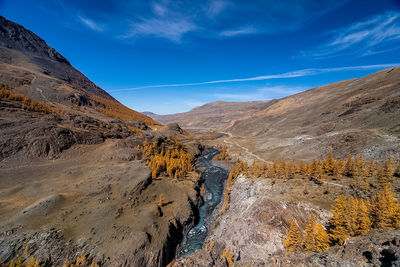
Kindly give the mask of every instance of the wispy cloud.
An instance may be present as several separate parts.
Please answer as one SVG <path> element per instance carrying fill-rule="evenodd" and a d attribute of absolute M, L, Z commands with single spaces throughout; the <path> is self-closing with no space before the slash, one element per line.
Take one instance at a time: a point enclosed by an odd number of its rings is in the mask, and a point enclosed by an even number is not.
<path fill-rule="evenodd" d="M 258 92 L 271 94 L 272 93 L 281 95 L 285 96 L 289 95 L 296 94 L 307 89 L 309 89 L 309 87 L 301 86 L 270 86 L 272 87 L 268 87 L 260 88 Z"/>
<path fill-rule="evenodd" d="M 262 95 L 260 93 L 256 92 L 253 92 L 249 93 L 234 94 L 230 93 L 217 93 L 213 95 L 213 96 L 219 100 L 239 101 L 247 101 L 258 100 L 262 99 Z"/>
<path fill-rule="evenodd" d="M 102 32 L 104 30 L 102 25 L 101 25 L 93 20 L 84 17 L 79 15 L 78 17 L 79 21 L 91 29 L 95 31 Z"/>
<path fill-rule="evenodd" d="M 191 108 L 197 107 L 205 104 L 206 102 L 194 100 L 188 99 L 190 100 L 184 100 L 183 103 L 186 107 Z"/>
<path fill-rule="evenodd" d="M 207 17 L 211 18 L 215 18 L 217 16 L 227 8 L 229 4 L 229 1 L 221 0 L 211 0 L 207 6 L 205 8 L 205 12 Z"/>
<path fill-rule="evenodd" d="M 140 22 L 131 24 L 130 29 L 123 37 L 128 38 L 139 36 L 153 36 L 161 38 L 165 38 L 175 42 L 180 42 L 183 35 L 184 34 L 194 30 L 198 27 L 188 20 L 184 19 L 155 18 L 151 19 L 144 19 Z"/>
<path fill-rule="evenodd" d="M 229 37 L 233 37 L 237 36 L 253 34 L 258 32 L 258 31 L 255 27 L 251 26 L 242 26 L 242 27 L 234 29 L 226 30 L 220 32 L 219 34 L 220 36 Z"/>
<path fill-rule="evenodd" d="M 365 20 L 347 26 L 328 33 L 331 37 L 329 42 L 325 43 L 314 49 L 309 51 L 302 51 L 300 54 L 301 56 L 322 58 L 326 57 L 339 56 L 349 53 L 356 54 L 363 56 L 391 51 L 393 46 L 400 47 L 400 12 L 396 11 L 389 11 L 382 14 L 376 15 Z"/>
<path fill-rule="evenodd" d="M 232 93 L 217 93 L 212 96 L 220 100 L 233 101 L 245 101 L 268 100 L 277 97 L 283 97 L 295 94 L 310 88 L 303 86 L 293 86 L 280 85 L 276 86 L 266 86 L 247 93 L 240 93 L 236 94 Z"/>
<path fill-rule="evenodd" d="M 317 68 L 303 69 L 284 73 L 267 75 L 259 76 L 244 78 L 239 78 L 220 80 L 207 81 L 203 82 L 185 83 L 166 84 L 158 85 L 153 85 L 143 86 L 128 88 L 121 89 L 109 90 L 110 92 L 127 91 L 136 90 L 146 88 L 157 88 L 176 87 L 197 86 L 213 84 L 228 83 L 240 82 L 257 81 L 276 79 L 291 78 L 309 76 L 332 72 L 343 71 L 373 70 L 380 69 L 395 67 L 400 66 L 400 63 L 394 63 L 390 64 L 365 65 L 361 66 L 351 66 L 331 68 Z"/>
<path fill-rule="evenodd" d="M 322 0 L 282 1 L 278 4 L 273 1 L 210 0 L 199 1 L 185 0 L 174 1 L 170 0 L 161 0 L 141 1 L 109 0 L 101 1 L 95 5 L 84 5 L 80 0 L 59 0 L 57 1 L 46 1 L 50 13 L 59 13 L 63 16 L 77 16 L 74 14 L 86 14 L 79 17 L 79 22 L 96 31 L 102 31 L 109 36 L 116 38 L 121 37 L 136 39 L 142 37 L 152 37 L 163 38 L 179 43 L 189 32 L 194 36 L 204 38 L 231 38 L 254 34 L 271 34 L 301 29 L 308 20 L 314 19 L 344 4 L 350 0 Z"/>

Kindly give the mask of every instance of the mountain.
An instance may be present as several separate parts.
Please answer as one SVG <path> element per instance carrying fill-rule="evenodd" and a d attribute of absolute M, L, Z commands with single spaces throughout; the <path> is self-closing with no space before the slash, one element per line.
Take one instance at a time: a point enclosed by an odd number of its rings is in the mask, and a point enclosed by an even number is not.
<path fill-rule="evenodd" d="M 257 154 L 267 159 L 285 158 L 298 159 L 305 159 L 317 156 L 323 156 L 332 152 L 338 157 L 345 157 L 348 153 L 356 154 L 361 153 L 368 158 L 384 158 L 389 152 L 396 158 L 400 158 L 400 66 L 380 71 L 362 78 L 338 82 L 319 87 L 281 99 L 264 109 L 253 113 L 250 117 L 240 119 L 235 122 L 226 130 L 232 134 L 241 138 L 238 142 Z"/>
<path fill-rule="evenodd" d="M 149 112 L 145 113 L 145 114 L 162 123 L 178 123 L 185 128 L 200 129 L 222 129 L 229 126 L 234 121 L 237 119 L 243 118 L 251 114 L 264 109 L 274 102 L 272 101 L 264 101 L 242 102 L 231 102 L 218 101 L 210 103 L 194 108 L 187 112 L 168 115 L 160 115 Z"/>
<path fill-rule="evenodd" d="M 89 108 L 91 113 L 98 116 L 105 115 L 125 120 L 129 120 L 134 119 L 143 121 L 150 125 L 157 124 L 154 120 L 140 113 L 130 109 L 124 106 L 102 89 L 96 85 L 71 65 L 69 61 L 54 49 L 48 46 L 45 41 L 35 34 L 22 26 L 6 19 L 0 16 L 0 82 L 4 85 L 10 86 L 14 92 L 20 93 L 35 100 L 55 104 L 60 104 L 68 110 L 72 107 L 80 106 Z"/>
<path fill-rule="evenodd" d="M 8 158 L 13 162 L 18 163 L 37 157 L 56 157 L 63 151 L 75 144 L 93 144 L 100 143 L 109 138 L 121 138 L 129 136 L 137 132 L 160 124 L 149 117 L 128 108 L 123 105 L 73 67 L 68 60 L 55 50 L 47 45 L 45 41 L 32 32 L 19 25 L 0 16 L 0 150 L 0 159 Z M 10 156 L 16 156 L 13 161 Z"/>
<path fill-rule="evenodd" d="M 188 112 L 169 115 L 160 115 L 148 114 L 153 118 L 164 123 L 176 122 L 185 128 L 198 128 L 223 131 L 230 134 L 230 137 L 224 137 L 234 153 L 241 154 L 245 151 L 251 158 L 271 160 L 285 159 L 304 160 L 325 156 L 331 152 L 337 157 L 346 157 L 348 153 L 356 154 L 361 153 L 368 158 L 384 158 L 389 152 L 396 158 L 400 157 L 400 66 L 380 71 L 362 78 L 354 79 L 333 83 L 280 99 L 269 101 L 241 102 L 224 102 L 220 101 L 209 103 Z"/>
<path fill-rule="evenodd" d="M 184 145 L 168 135 L 184 137 L 185 133 L 178 125 L 162 126 L 150 118 L 124 106 L 102 89 L 97 86 L 71 65 L 68 60 L 30 31 L 0 16 L 0 266 L 13 265 L 30 266 L 34 258 L 39 260 L 34 266 L 60 266 L 64 265 L 101 266 L 166 266 L 175 256 L 176 247 L 185 233 L 194 225 L 198 208 L 201 202 L 199 175 L 193 172 L 181 174 L 188 179 L 172 179 L 159 172 L 159 179 L 153 179 L 140 147 L 147 142 L 158 145 L 157 151 L 174 145 L 185 152 L 186 159 L 194 159 L 202 148 L 200 144 L 186 140 Z M 162 210 L 155 203 L 162 195 L 166 200 Z"/>

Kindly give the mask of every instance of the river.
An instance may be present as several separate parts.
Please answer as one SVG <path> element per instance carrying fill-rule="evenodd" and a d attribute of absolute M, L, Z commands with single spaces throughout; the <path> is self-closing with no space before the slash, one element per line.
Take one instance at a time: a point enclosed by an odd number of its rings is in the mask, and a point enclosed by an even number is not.
<path fill-rule="evenodd" d="M 177 257 L 181 257 L 186 256 L 203 247 L 203 245 L 208 233 L 209 222 L 211 221 L 213 212 L 215 208 L 221 201 L 224 191 L 225 180 L 228 178 L 229 171 L 223 168 L 213 165 L 212 159 L 220 152 L 215 149 L 209 149 L 208 151 L 203 153 L 196 161 L 196 170 L 204 170 L 200 173 L 205 185 L 204 203 L 199 209 L 199 214 L 198 223 L 187 233 L 177 251 Z"/>

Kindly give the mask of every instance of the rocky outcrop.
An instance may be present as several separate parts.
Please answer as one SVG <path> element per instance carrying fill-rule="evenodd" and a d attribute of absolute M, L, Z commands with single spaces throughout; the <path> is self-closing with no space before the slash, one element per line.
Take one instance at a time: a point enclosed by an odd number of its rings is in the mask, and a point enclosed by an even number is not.
<path fill-rule="evenodd" d="M 279 260 L 283 266 L 310 266 L 320 267 L 327 266 L 331 267 L 342 266 L 400 266 L 400 231 L 396 230 L 376 230 L 370 232 L 363 236 L 347 239 L 344 246 L 334 247 L 327 251 L 322 253 L 310 254 L 301 254 L 296 253 L 296 255 L 289 254 Z"/>
<path fill-rule="evenodd" d="M 225 259 L 220 257 L 229 245 L 236 266 L 307 266 L 311 267 L 328 266 L 400 266 L 400 230 L 378 230 L 372 231 L 363 236 L 347 239 L 343 246 L 334 247 L 322 253 L 306 253 L 302 252 L 290 253 L 285 252 L 282 242 L 292 219 L 296 219 L 300 227 L 304 229 L 311 211 L 317 214 L 319 222 L 326 224 L 329 212 L 309 203 L 297 201 L 291 201 L 285 194 L 284 185 L 288 191 L 292 186 L 291 182 L 277 185 L 273 189 L 268 179 L 248 179 L 240 175 L 235 181 L 231 191 L 229 208 L 224 215 L 217 215 L 204 247 L 187 257 L 176 259 L 170 266 L 176 267 L 191 266 L 229 266 Z"/>
<path fill-rule="evenodd" d="M 49 114 L 45 115 L 28 112 L 20 109 L 20 103 L 9 101 L 2 101 L 0 104 L 0 117 L 3 113 L 7 120 L 0 119 L 0 160 L 14 155 L 18 153 L 22 154 L 22 156 L 34 158 L 39 157 L 45 157 L 52 158 L 56 157 L 63 151 L 75 144 L 98 144 L 109 138 L 114 139 L 122 139 L 131 136 L 136 137 L 139 135 L 130 130 L 130 125 L 136 125 L 147 130 L 147 126 L 141 122 L 132 122 L 127 123 L 117 120 L 106 122 L 101 121 L 88 116 L 80 115 Z M 139 143 L 136 140 L 135 147 Z"/>

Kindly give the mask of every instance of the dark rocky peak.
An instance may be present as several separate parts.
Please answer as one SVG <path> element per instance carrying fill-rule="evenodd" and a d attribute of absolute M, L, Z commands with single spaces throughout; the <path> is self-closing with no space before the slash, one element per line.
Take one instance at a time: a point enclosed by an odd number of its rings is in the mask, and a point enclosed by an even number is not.
<path fill-rule="evenodd" d="M 26 29 L 22 26 L 18 24 L 8 20 L 0 15 L 0 44 L 8 48 L 30 53 L 36 56 L 41 57 L 46 57 L 52 60 L 70 65 L 69 61 L 60 54 L 53 48 L 47 45 L 45 41 L 31 31 Z"/>

